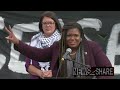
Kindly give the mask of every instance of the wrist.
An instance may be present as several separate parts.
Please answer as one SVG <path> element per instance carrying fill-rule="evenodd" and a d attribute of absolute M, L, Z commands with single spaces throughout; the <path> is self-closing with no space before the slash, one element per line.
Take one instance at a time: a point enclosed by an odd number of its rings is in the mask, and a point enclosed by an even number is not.
<path fill-rule="evenodd" d="M 38 69 L 36 73 L 39 77 L 40 75 L 41 77 L 42 71 Z"/>
<path fill-rule="evenodd" d="M 19 44 L 19 40 L 17 39 L 15 43 L 15 44 Z"/>

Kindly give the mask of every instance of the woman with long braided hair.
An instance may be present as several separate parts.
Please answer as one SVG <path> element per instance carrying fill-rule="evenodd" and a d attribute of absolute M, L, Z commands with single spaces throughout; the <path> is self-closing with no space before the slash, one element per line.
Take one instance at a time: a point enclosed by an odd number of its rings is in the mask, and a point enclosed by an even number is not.
<path fill-rule="evenodd" d="M 54 71 L 52 71 L 52 77 L 56 77 L 56 78 L 60 77 L 71 78 L 91 79 L 95 77 L 94 76 L 84 75 L 78 75 L 73 72 L 74 68 L 83 68 L 83 73 L 85 72 L 85 68 L 96 67 L 112 67 L 112 66 L 109 60 L 105 54 L 100 46 L 96 42 L 92 41 L 88 41 L 84 36 L 83 30 L 80 24 L 72 22 L 69 23 L 65 24 L 62 31 L 62 36 L 61 40 L 54 43 L 51 47 L 43 49 L 39 49 L 37 48 L 31 47 L 25 44 L 21 41 L 17 39 L 10 28 L 9 29 L 5 28 L 9 35 L 9 36 L 5 38 L 13 43 L 14 43 L 14 49 L 18 51 L 22 54 L 37 61 L 41 61 L 43 62 L 47 61 L 51 61 L 51 66 Z M 112 76 L 96 76 L 95 78 L 102 79 L 110 79 L 114 77 Z M 69 52 L 67 51 L 66 50 L 70 49 Z M 56 67 L 57 65 L 57 69 Z"/>

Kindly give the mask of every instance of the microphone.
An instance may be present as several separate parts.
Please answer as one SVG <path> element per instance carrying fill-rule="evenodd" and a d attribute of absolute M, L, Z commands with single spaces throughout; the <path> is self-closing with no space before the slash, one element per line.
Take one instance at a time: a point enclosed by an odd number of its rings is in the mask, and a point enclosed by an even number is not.
<path fill-rule="evenodd" d="M 63 60 L 67 59 L 67 55 L 71 53 L 73 51 L 69 48 L 67 48 L 66 51 L 61 60 Z"/>
<path fill-rule="evenodd" d="M 66 58 L 67 60 L 67 55 L 71 53 L 73 51 L 69 48 L 67 48 L 65 53 L 61 59 L 61 61 L 59 65 L 58 72 L 57 70 L 56 80 L 60 71 L 61 65 L 62 67 L 62 63 Z"/>
<path fill-rule="evenodd" d="M 64 54 L 62 59 L 60 60 L 66 60 L 71 61 L 80 65 L 80 66 L 91 67 L 88 65 L 86 65 L 82 63 L 79 63 L 73 60 L 68 59 L 67 56 L 68 55 L 73 51 L 69 48 L 67 48 L 65 54 Z"/>
<path fill-rule="evenodd" d="M 65 54 L 64 54 L 62 59 L 60 60 L 66 60 L 71 61 L 80 65 L 80 66 L 89 67 L 91 66 L 87 65 L 86 65 L 82 63 L 76 62 L 75 60 L 71 60 L 67 58 L 67 54 L 68 55 L 73 51 L 69 48 L 67 48 Z"/>

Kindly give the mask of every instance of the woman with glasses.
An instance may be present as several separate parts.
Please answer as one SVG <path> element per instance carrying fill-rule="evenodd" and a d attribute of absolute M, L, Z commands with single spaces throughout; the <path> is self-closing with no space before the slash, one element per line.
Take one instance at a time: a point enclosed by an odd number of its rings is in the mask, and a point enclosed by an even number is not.
<path fill-rule="evenodd" d="M 55 13 L 51 11 L 46 11 L 42 13 L 40 18 L 39 21 L 39 30 L 40 32 L 32 37 L 31 39 L 30 46 L 43 49 L 51 46 L 55 41 L 59 41 L 61 38 L 61 26 Z M 25 63 L 26 71 L 30 74 L 30 78 L 33 79 L 40 79 L 46 77 L 51 77 L 52 73 L 51 68 L 52 67 L 51 64 L 53 62 L 47 61 L 49 62 L 42 62 L 36 61 L 33 59 L 26 57 L 26 65 Z M 54 73 L 54 70 L 53 71 Z"/>
<path fill-rule="evenodd" d="M 100 79 L 111 79 L 114 77 L 112 76 L 102 75 L 100 76 L 96 74 L 94 74 L 98 72 L 93 72 L 91 73 L 95 75 L 90 75 L 89 71 L 86 72 L 86 68 L 88 70 L 87 68 L 96 67 L 101 67 L 105 68 L 106 67 L 111 67 L 112 69 L 112 66 L 109 60 L 103 51 L 99 44 L 93 41 L 88 41 L 84 36 L 83 30 L 80 24 L 72 22 L 65 25 L 64 26 L 62 32 L 62 36 L 60 41 L 54 43 L 51 47 L 43 49 L 39 49 L 32 47 L 29 46 L 17 39 L 9 27 L 9 31 L 6 27 L 6 31 L 10 34 L 9 35 L 6 39 L 12 41 L 10 42 L 14 43 L 14 49 L 18 51 L 22 54 L 36 60 L 37 61 L 45 61 L 43 62 L 49 61 L 53 61 L 52 64 L 53 66 L 57 66 L 56 73 L 52 73 L 52 77 L 59 77 L 72 78 L 87 79 L 91 79 L 95 78 Z M 74 70 L 79 68 L 79 72 L 75 73 Z M 65 50 L 69 48 L 70 49 L 69 52 Z M 85 71 L 87 74 L 88 75 L 83 74 Z M 80 68 L 81 69 L 83 70 L 80 71 Z M 99 73 L 101 73 L 100 71 Z"/>

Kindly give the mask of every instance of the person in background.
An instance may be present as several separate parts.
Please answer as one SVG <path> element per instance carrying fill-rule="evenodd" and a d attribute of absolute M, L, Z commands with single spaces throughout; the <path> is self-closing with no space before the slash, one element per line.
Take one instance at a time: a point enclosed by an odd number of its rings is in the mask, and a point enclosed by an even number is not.
<path fill-rule="evenodd" d="M 61 37 L 60 32 L 61 34 L 61 26 L 59 22 L 58 18 L 54 12 L 50 11 L 46 11 L 42 13 L 39 21 L 39 30 L 40 32 L 32 37 L 31 41 L 30 46 L 39 48 L 43 49 L 51 46 L 55 41 L 59 41 Z M 31 79 L 35 79 L 44 78 L 44 75 L 42 74 L 46 74 L 46 77 L 51 77 L 51 70 L 50 65 L 51 67 L 50 63 L 52 62 L 39 62 L 31 59 L 27 57 L 26 58 L 26 65 L 25 63 L 26 70 L 29 74 L 30 72 L 30 75 Z"/>
<path fill-rule="evenodd" d="M 56 66 L 57 65 L 56 73 L 53 73 L 52 71 L 52 77 L 56 77 L 56 78 L 60 77 L 71 78 L 90 79 L 96 78 L 97 79 L 111 79 L 114 77 L 112 76 L 100 76 L 78 75 L 74 75 L 73 71 L 73 68 L 77 68 L 79 67 L 84 68 L 84 66 L 91 67 L 112 67 L 112 66 L 109 60 L 98 43 L 94 41 L 89 41 L 84 37 L 84 33 L 82 28 L 81 25 L 75 22 L 71 22 L 66 24 L 65 24 L 62 31 L 62 35 L 61 40 L 54 43 L 51 47 L 43 49 L 32 47 L 27 45 L 21 41 L 16 38 L 12 31 L 10 27 L 8 28 L 10 29 L 5 28 L 9 35 L 9 36 L 5 38 L 13 43 L 14 43 L 14 49 L 18 51 L 22 54 L 37 61 L 42 61 L 44 62 L 49 61 L 53 61 L 52 64 L 54 66 Z M 71 52 L 65 56 L 66 50 L 67 48 L 71 49 Z M 64 60 L 63 58 L 64 57 Z M 84 73 L 84 70 L 83 71 Z"/>
<path fill-rule="evenodd" d="M 54 12 L 50 11 L 46 11 L 42 13 L 39 20 L 39 30 L 40 32 L 32 37 L 31 39 L 30 46 L 43 49 L 51 46 L 55 41 L 59 41 L 61 38 L 61 26 L 57 16 Z M 51 65 L 50 63 L 52 62 L 40 62 L 33 60 L 35 59 L 31 59 L 27 57 L 26 58 L 26 65 L 25 63 L 26 71 L 30 74 L 30 78 L 33 79 L 37 79 L 44 78 L 44 74 L 46 74 L 46 77 L 51 77 Z"/>

